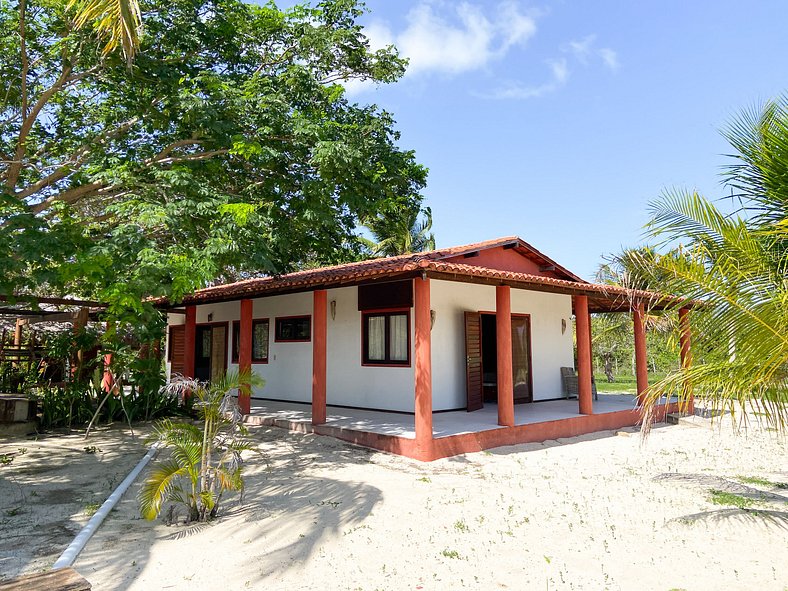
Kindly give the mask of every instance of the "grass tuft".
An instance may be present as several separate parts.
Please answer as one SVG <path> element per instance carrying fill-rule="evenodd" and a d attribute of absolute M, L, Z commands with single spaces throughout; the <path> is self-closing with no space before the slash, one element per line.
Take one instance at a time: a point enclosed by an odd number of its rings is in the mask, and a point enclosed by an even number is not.
<path fill-rule="evenodd" d="M 714 504 L 725 506 L 732 506 L 741 509 L 745 509 L 755 504 L 755 500 L 736 494 L 716 489 L 709 489 L 710 494 L 709 501 Z"/>

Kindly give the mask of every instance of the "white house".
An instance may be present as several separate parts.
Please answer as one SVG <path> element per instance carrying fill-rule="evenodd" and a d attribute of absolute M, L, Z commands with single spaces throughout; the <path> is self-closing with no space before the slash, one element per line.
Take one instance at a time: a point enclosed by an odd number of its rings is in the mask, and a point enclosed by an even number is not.
<path fill-rule="evenodd" d="M 251 414 L 272 401 L 311 405 L 310 424 L 313 430 L 426 460 L 518 439 L 515 406 L 566 398 L 560 368 L 574 367 L 572 316 L 577 316 L 579 395 L 577 418 L 588 418 L 581 431 L 607 426 L 590 418 L 594 413 L 591 395 L 590 312 L 633 310 L 641 370 L 645 377 L 645 339 L 641 320 L 644 306 L 661 307 L 668 301 L 660 295 L 586 282 L 515 236 L 448 249 L 365 261 L 201 289 L 183 299 L 184 308 L 168 308 L 167 371 L 209 380 L 230 368 L 249 367 L 266 381 L 264 386 L 238 398 L 242 409 Z M 391 441 L 379 434 L 335 433 L 326 422 L 326 406 L 413 414 L 416 436 L 410 441 Z M 498 425 L 489 426 L 498 433 L 464 444 L 433 437 L 433 413 L 497 408 Z M 633 425 L 637 419 L 631 410 L 618 418 Z"/>

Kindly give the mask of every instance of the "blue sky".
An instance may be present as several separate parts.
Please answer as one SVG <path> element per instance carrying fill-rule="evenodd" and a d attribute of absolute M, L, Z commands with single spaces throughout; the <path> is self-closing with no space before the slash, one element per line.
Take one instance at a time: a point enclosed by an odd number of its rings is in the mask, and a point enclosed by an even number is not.
<path fill-rule="evenodd" d="M 438 246 L 451 246 L 515 233 L 583 277 L 591 277 L 603 255 L 640 242 L 649 204 L 666 187 L 693 187 L 710 196 L 724 195 L 718 177 L 728 149 L 718 130 L 738 112 L 787 90 L 785 62 L 788 52 L 788 2 L 709 2 L 549 1 L 537 3 L 497 1 L 370 0 L 364 22 L 374 46 L 393 42 L 411 62 L 410 72 L 396 85 L 348 88 L 354 101 L 375 103 L 395 114 L 404 147 L 411 148 L 430 170 L 425 202 L 432 207 Z"/>

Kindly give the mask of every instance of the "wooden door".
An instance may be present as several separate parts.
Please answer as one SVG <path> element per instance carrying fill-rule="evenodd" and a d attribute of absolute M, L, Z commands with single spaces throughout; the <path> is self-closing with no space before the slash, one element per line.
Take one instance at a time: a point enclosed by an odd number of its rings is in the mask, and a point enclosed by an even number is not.
<path fill-rule="evenodd" d="M 211 381 L 216 381 L 223 378 L 226 372 L 227 356 L 227 324 L 215 325 L 212 328 L 211 363 L 210 361 L 211 373 Z"/>
<path fill-rule="evenodd" d="M 481 338 L 481 329 L 480 314 L 476 312 L 465 312 L 465 334 L 466 368 L 467 406 L 467 412 L 478 410 L 483 407 L 482 375 Z"/>
<path fill-rule="evenodd" d="M 182 375 L 184 370 L 185 336 L 185 325 L 176 325 L 170 327 L 168 353 L 171 364 L 171 376 L 178 374 Z"/>
<path fill-rule="evenodd" d="M 531 353 L 530 322 L 530 317 L 525 315 L 512 315 L 512 359 L 513 381 L 514 399 L 515 403 L 532 402 Z"/>

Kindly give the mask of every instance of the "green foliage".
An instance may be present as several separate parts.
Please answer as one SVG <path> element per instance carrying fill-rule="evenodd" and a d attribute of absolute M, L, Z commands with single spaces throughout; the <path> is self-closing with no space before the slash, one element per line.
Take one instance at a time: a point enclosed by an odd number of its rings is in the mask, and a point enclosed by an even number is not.
<path fill-rule="evenodd" d="M 429 207 L 421 208 L 419 199 L 409 202 L 403 202 L 395 203 L 375 214 L 363 219 L 363 224 L 372 234 L 374 241 L 365 241 L 367 249 L 372 256 L 393 256 L 431 250 L 435 250 L 435 237 L 431 231 L 432 225 L 432 213 Z"/>
<path fill-rule="evenodd" d="M 631 312 L 616 313 L 598 314 L 592 316 L 592 349 L 596 367 L 603 369 L 608 383 L 617 382 L 616 374 L 634 372 L 634 338 Z M 606 256 L 595 276 L 596 282 L 633 289 L 656 291 L 663 280 L 663 271 L 649 263 L 655 252 L 652 247 L 624 248 L 621 253 Z M 678 367 L 679 350 L 678 339 L 678 326 L 674 313 L 664 313 L 646 310 L 645 325 L 647 336 L 648 366 L 651 372 L 663 374 Z"/>
<path fill-rule="evenodd" d="M 735 416 L 745 405 L 753 405 L 771 427 L 784 431 L 788 423 L 788 258 L 788 97 L 766 103 L 762 109 L 744 113 L 723 133 L 734 149 L 735 163 L 726 169 L 725 180 L 741 205 L 732 215 L 724 212 L 707 199 L 692 191 L 668 190 L 652 207 L 651 234 L 661 241 L 662 254 L 654 254 L 645 261 L 661 270 L 663 290 L 700 302 L 691 313 L 694 360 L 692 367 L 674 371 L 650 389 L 649 404 L 653 404 L 661 394 L 678 392 L 685 402 L 691 392 L 705 397 L 715 409 L 727 409 Z"/>
<path fill-rule="evenodd" d="M 130 69 L 119 48 L 105 55 L 90 27 L 76 27 L 65 2 L 33 0 L 21 5 L 2 3 L 0 11 L 0 193 L 0 294 L 47 289 L 109 302 L 107 317 L 123 322 L 156 322 L 148 296 L 166 296 L 175 301 L 212 281 L 291 271 L 305 262 L 326 264 L 358 257 L 362 247 L 355 233 L 358 223 L 402 199 L 419 204 L 427 173 L 411 151 L 400 149 L 392 115 L 378 108 L 349 102 L 340 83 L 356 78 L 391 83 L 404 73 L 405 63 L 392 48 L 372 51 L 359 23 L 362 7 L 355 0 L 327 0 L 314 7 L 298 5 L 284 10 L 232 0 L 146 0 L 141 3 L 145 31 Z"/>
<path fill-rule="evenodd" d="M 174 395 L 190 395 L 194 399 L 203 424 L 176 423 L 166 419 L 157 424 L 155 440 L 170 450 L 170 457 L 156 464 L 141 488 L 139 498 L 141 515 L 147 519 L 155 519 L 161 512 L 166 502 L 174 502 L 187 508 L 186 521 L 207 521 L 218 515 L 220 501 L 225 491 L 243 491 L 243 485 L 241 452 L 251 448 L 251 443 L 244 437 L 246 430 L 240 422 L 241 414 L 231 393 L 243 384 L 260 387 L 264 382 L 255 373 L 228 372 L 224 379 L 212 383 L 177 377 L 172 380 L 167 388 Z"/>

